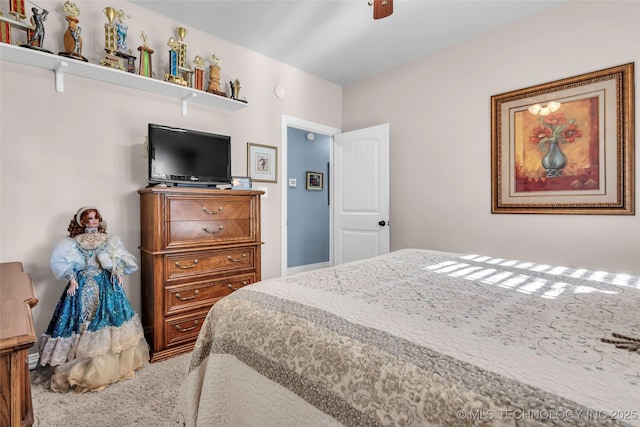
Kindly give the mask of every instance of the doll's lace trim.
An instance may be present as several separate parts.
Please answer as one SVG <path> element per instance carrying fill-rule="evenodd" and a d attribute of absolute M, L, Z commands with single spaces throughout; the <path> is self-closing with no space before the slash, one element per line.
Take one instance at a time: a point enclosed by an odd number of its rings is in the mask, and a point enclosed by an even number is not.
<path fill-rule="evenodd" d="M 56 366 L 77 358 L 93 357 L 110 352 L 119 353 L 126 349 L 137 345 L 140 340 L 145 338 L 139 316 L 137 315 L 119 327 L 107 327 L 94 332 L 86 331 L 81 334 L 75 334 L 70 337 L 58 337 L 54 338 L 46 334 L 42 335 L 39 345 L 40 359 L 38 364 Z"/>
<path fill-rule="evenodd" d="M 79 235 L 75 237 L 75 240 L 83 247 L 87 249 L 94 249 L 106 242 L 109 237 L 106 233 L 85 233 Z"/>

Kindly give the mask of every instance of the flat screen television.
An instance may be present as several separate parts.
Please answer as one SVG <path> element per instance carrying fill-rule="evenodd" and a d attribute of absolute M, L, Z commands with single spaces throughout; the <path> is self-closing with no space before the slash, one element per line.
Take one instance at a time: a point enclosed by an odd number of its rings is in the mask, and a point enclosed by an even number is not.
<path fill-rule="evenodd" d="M 164 184 L 198 186 L 215 186 L 231 183 L 231 140 L 230 136 L 221 135 L 193 130 L 184 129 L 149 123 L 148 128 L 148 180 L 150 184 Z"/>

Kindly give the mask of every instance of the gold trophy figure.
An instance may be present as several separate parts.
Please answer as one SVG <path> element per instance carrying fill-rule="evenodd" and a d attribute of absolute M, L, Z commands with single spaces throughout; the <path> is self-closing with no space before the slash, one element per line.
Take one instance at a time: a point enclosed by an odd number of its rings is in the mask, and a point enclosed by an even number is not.
<path fill-rule="evenodd" d="M 204 58 L 198 55 L 194 58 L 193 62 L 194 68 L 194 73 L 193 88 L 197 90 L 204 90 Z"/>
<path fill-rule="evenodd" d="M 210 64 L 210 78 L 208 87 L 207 92 L 215 94 L 221 96 L 227 97 L 226 93 L 222 92 L 220 86 L 220 67 L 221 59 L 214 54 L 209 58 Z"/>
<path fill-rule="evenodd" d="M 63 36 L 63 42 L 65 51 L 59 53 L 59 55 L 74 59 L 80 60 L 85 62 L 89 61 L 81 55 L 82 49 L 81 27 L 78 26 L 79 21 L 78 17 L 80 13 L 79 9 L 76 4 L 69 1 L 66 1 L 63 5 L 63 11 L 65 14 L 65 19 L 68 23 L 68 27 Z"/>
<path fill-rule="evenodd" d="M 105 24 L 105 50 L 107 54 L 100 60 L 100 65 L 106 66 L 117 69 L 124 70 L 119 58 L 115 54 L 117 51 L 117 44 L 118 40 L 117 33 L 117 27 L 112 23 L 116 17 L 118 12 L 112 7 L 107 7 L 103 10 L 109 22 Z"/>
<path fill-rule="evenodd" d="M 139 75 L 149 77 L 153 77 L 151 54 L 155 51 L 148 47 L 148 38 L 144 31 L 141 31 L 140 37 L 143 41 L 143 45 L 138 47 L 138 51 L 140 51 L 140 58 Z"/>

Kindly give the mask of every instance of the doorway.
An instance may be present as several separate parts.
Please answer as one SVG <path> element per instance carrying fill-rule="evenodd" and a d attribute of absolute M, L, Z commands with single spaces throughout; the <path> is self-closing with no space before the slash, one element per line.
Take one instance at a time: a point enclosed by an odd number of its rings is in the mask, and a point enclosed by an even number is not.
<path fill-rule="evenodd" d="M 329 266 L 330 219 L 331 213 L 329 201 L 329 170 L 331 137 L 290 127 L 289 126 L 287 138 L 288 165 L 287 172 L 287 225 L 288 241 L 287 275 Z"/>
<path fill-rule="evenodd" d="M 305 193 L 310 203 L 318 202 L 318 206 L 331 206 L 331 197 L 329 189 L 330 183 L 330 165 L 312 166 L 308 169 L 304 166 L 296 166 L 296 176 L 290 176 L 288 160 L 289 154 L 289 144 L 288 140 L 292 130 L 294 134 L 305 133 L 312 133 L 314 137 L 329 142 L 327 159 L 321 163 L 329 162 L 333 155 L 333 136 L 341 131 L 338 129 L 284 115 L 282 119 L 280 154 L 282 175 L 281 206 L 282 217 L 281 232 L 281 275 L 285 276 L 296 272 L 309 270 L 333 265 L 333 240 L 331 231 L 333 226 L 332 214 L 328 213 L 328 229 L 326 229 L 326 236 L 321 236 L 323 240 L 328 241 L 328 261 L 304 263 L 297 265 L 305 259 L 319 259 L 320 254 L 312 248 L 302 257 L 296 257 L 293 261 L 293 267 L 289 266 L 289 195 L 290 186 L 289 178 L 296 179 L 295 188 L 297 193 Z M 322 191 L 306 189 L 306 171 L 323 173 Z M 298 227 L 305 227 L 304 221 L 292 220 L 292 226 Z M 304 169 L 305 175 L 298 176 L 300 167 Z M 307 244 L 313 245 L 313 241 L 308 241 Z M 323 170 L 313 170 L 314 168 L 318 169 L 322 166 Z M 324 247 L 320 247 L 319 251 L 324 251 Z"/>
<path fill-rule="evenodd" d="M 343 133 L 337 129 L 283 115 L 281 133 L 281 181 L 282 185 L 281 226 L 281 275 L 285 276 L 291 273 L 324 267 L 387 253 L 390 245 L 389 216 L 389 123 Z M 323 135 L 329 138 L 329 164 L 327 170 L 329 217 L 329 262 L 297 266 L 292 272 L 288 266 L 288 235 L 289 231 L 288 200 L 289 173 L 288 160 L 288 137 L 290 128 Z M 302 183 L 306 189 L 306 180 Z"/>

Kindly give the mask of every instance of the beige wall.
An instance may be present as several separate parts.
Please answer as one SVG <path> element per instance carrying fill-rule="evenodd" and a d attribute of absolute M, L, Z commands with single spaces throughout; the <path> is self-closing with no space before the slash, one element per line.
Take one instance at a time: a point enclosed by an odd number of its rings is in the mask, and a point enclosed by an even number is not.
<path fill-rule="evenodd" d="M 146 160 L 142 155 L 147 122 L 153 122 L 232 135 L 233 174 L 246 174 L 246 141 L 279 146 L 281 114 L 347 130 L 388 122 L 391 126 L 391 248 L 416 247 L 475 253 L 606 270 L 640 273 L 640 219 L 636 216 L 491 215 L 490 210 L 490 99 L 493 95 L 640 59 L 640 2 L 572 2 L 560 8 L 449 49 L 343 89 L 265 57 L 194 30 L 188 33 L 189 56 L 216 54 L 222 58 L 223 80 L 239 77 L 249 107 L 230 113 L 191 103 L 186 117 L 181 116 L 179 101 L 69 75 L 65 77 L 65 94 L 54 92 L 53 72 L 0 61 L 0 262 L 21 261 L 34 280 L 40 302 L 34 310 L 37 334 L 45 329 L 65 283 L 54 280 L 48 262 L 53 245 L 64 234 L 72 213 L 83 204 L 97 204 L 109 222 L 109 232 L 122 235 L 130 249 L 137 255 L 140 227 L 137 189 L 145 186 Z M 102 56 L 104 17 L 101 10 L 107 5 L 123 9 L 133 17 L 129 24 L 129 47 L 138 47 L 140 29 L 148 33 L 157 75 L 167 69 L 166 42 L 179 24 L 123 1 L 99 2 L 80 2 L 85 55 L 95 64 Z M 267 185 L 270 197 L 263 200 L 263 278 L 280 275 L 280 183 Z M 62 50 L 61 35 L 65 28 L 60 2 L 39 1 L 52 12 L 47 20 L 45 46 L 55 52 Z M 125 287 L 136 311 L 141 308 L 138 272 L 126 279 Z M 276 84 L 286 88 L 286 98 L 278 99 L 272 95 Z"/>
<path fill-rule="evenodd" d="M 81 206 L 90 204 L 98 206 L 109 224 L 109 233 L 123 236 L 129 249 L 139 257 L 140 227 L 138 190 L 146 185 L 147 160 L 143 155 L 147 124 L 151 122 L 232 135 L 232 174 L 246 175 L 246 142 L 280 146 L 281 114 L 340 128 L 342 88 L 265 57 L 191 29 L 186 38 L 190 62 L 196 54 L 207 57 L 214 53 L 222 59 L 222 81 L 239 78 L 249 107 L 233 112 L 221 111 L 194 103 L 188 104 L 188 115 L 183 118 L 178 100 L 69 75 L 64 78 L 64 93 L 55 93 L 53 72 L 0 60 L 1 155 L 0 162 L 0 262 L 21 261 L 32 277 L 40 302 L 33 311 L 38 335 L 45 330 L 65 283 L 54 279 L 49 266 L 49 258 L 54 244 L 64 235 L 73 213 Z M 136 53 L 141 29 L 147 33 L 153 53 L 153 67 L 157 75 L 166 72 L 168 65 L 167 42 L 179 24 L 124 1 L 96 2 L 78 2 L 84 44 L 83 55 L 96 64 L 103 55 L 105 17 L 102 10 L 106 5 L 121 9 L 133 17 L 129 22 L 129 46 Z M 269 197 L 262 200 L 263 278 L 278 276 L 280 272 L 280 184 L 259 183 L 268 188 Z M 45 47 L 56 53 L 62 50 L 62 35 L 67 26 L 61 11 L 62 2 L 37 1 L 50 12 L 46 25 Z M 136 273 L 126 279 L 125 288 L 135 309 L 140 312 L 140 275 Z M 272 90 L 279 84 L 287 91 L 283 99 L 276 98 Z"/>
<path fill-rule="evenodd" d="M 391 248 L 418 247 L 460 252 L 468 252 L 554 264 L 640 274 L 640 216 L 540 215 L 491 215 L 490 98 L 494 95 L 584 73 L 640 60 L 640 2 L 572 2 L 526 20 L 346 87 L 343 96 L 343 130 L 347 131 L 384 122 L 390 122 L 391 141 L 390 158 L 391 182 Z M 635 163 L 640 159 L 640 150 L 636 150 Z M 640 121 L 636 112 L 636 135 Z M 639 100 L 638 85 L 634 96 Z M 640 188 L 636 177 L 635 188 Z"/>

